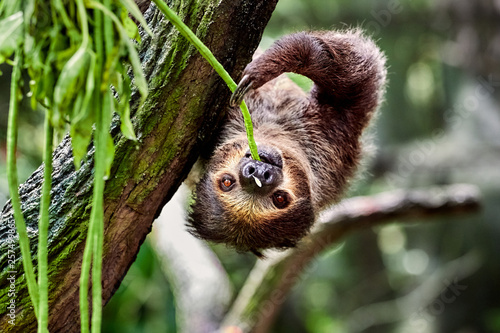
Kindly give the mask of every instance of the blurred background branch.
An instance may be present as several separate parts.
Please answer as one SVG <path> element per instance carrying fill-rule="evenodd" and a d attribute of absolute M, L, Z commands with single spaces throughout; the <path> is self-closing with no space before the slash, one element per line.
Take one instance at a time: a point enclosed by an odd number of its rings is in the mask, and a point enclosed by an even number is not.
<path fill-rule="evenodd" d="M 246 282 L 223 323 L 223 327 L 239 327 L 244 332 L 267 332 L 274 318 L 294 284 L 298 282 L 300 275 L 307 267 L 316 255 L 349 234 L 364 229 L 393 222 L 397 219 L 398 223 L 412 223 L 413 219 L 425 217 L 426 221 L 436 215 L 449 214 L 461 214 L 476 211 L 479 207 L 480 197 L 478 188 L 471 185 L 458 184 L 444 187 L 437 187 L 425 190 L 414 190 L 408 191 L 400 190 L 383 193 L 368 197 L 356 197 L 344 200 L 337 205 L 323 213 L 311 234 L 306 237 L 296 248 L 282 252 L 270 251 L 264 252 L 268 259 L 259 261 L 251 272 Z"/>
<path fill-rule="evenodd" d="M 477 252 L 472 251 L 463 256 L 447 263 L 443 266 L 437 269 L 428 277 L 420 282 L 416 287 L 407 294 L 402 297 L 393 300 L 371 304 L 360 308 L 353 311 L 348 321 L 349 332 L 362 332 L 373 326 L 383 325 L 382 324 L 402 322 L 402 326 L 409 326 L 417 324 L 425 329 L 427 325 L 425 323 L 427 308 L 434 305 L 434 308 L 431 307 L 430 311 L 439 311 L 448 304 L 454 301 L 467 289 L 467 285 L 461 285 L 460 281 L 474 273 L 478 270 L 481 264 L 481 260 Z"/>

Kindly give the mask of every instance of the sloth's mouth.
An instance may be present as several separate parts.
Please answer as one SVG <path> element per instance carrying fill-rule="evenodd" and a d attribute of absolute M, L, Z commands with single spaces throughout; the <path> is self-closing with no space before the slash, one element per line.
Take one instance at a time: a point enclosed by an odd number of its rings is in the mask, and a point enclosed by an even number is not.
<path fill-rule="evenodd" d="M 283 161 L 280 154 L 279 153 L 276 149 L 269 147 L 258 148 L 258 153 L 260 158 L 262 162 L 276 167 L 282 169 L 283 167 Z M 247 158 L 251 159 L 251 154 L 248 150 L 246 154 L 245 153 L 245 158 Z"/>

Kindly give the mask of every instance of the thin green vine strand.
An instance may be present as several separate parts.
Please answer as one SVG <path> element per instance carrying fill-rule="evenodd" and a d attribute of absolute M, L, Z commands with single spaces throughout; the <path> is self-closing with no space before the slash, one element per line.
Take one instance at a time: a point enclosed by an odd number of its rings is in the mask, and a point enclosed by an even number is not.
<path fill-rule="evenodd" d="M 16 158 L 17 136 L 17 121 L 20 102 L 20 97 L 21 93 L 19 87 L 21 74 L 22 56 L 22 50 L 17 50 L 15 56 L 13 70 L 11 80 L 11 88 L 7 134 L 7 170 L 9 190 L 11 197 L 11 201 L 14 213 L 15 224 L 18 234 L 23 266 L 25 272 L 28 290 L 32 301 L 36 317 L 39 317 L 39 295 L 30 252 L 30 244 L 27 232 L 24 217 L 21 208 L 21 204 L 18 189 L 18 184 Z"/>
<path fill-rule="evenodd" d="M 82 265 L 80 279 L 80 288 L 79 292 L 80 300 L 79 304 L 80 306 L 80 311 L 81 333 L 89 333 L 89 314 L 88 297 L 89 275 L 92 260 L 94 236 L 93 235 L 95 227 L 95 223 L 93 223 L 96 206 L 94 199 L 96 195 L 96 190 L 94 185 L 93 193 L 91 219 L 90 218 L 86 241 L 82 261 Z M 87 48 L 88 34 L 88 25 L 86 9 L 83 0 L 77 0 L 76 2 L 78 15 L 79 17 L 82 30 L 83 39 L 81 47 L 82 49 L 84 44 Z M 95 160 L 95 167 L 96 169 L 99 161 Z M 96 174 L 94 174 L 94 183 L 96 178 Z M 99 108 L 95 111 L 98 112 Z M 98 58 L 97 61 L 101 61 Z"/>
<path fill-rule="evenodd" d="M 102 264 L 103 242 L 104 227 L 103 198 L 106 170 L 107 148 L 107 140 L 112 111 L 110 107 L 109 85 L 104 85 L 104 90 L 100 90 L 103 88 L 101 75 L 96 75 L 95 87 L 99 87 L 96 92 L 96 122 L 95 143 L 95 171 L 94 176 L 93 205 L 90 223 L 94 225 L 93 234 L 89 233 L 88 237 L 93 237 L 92 292 L 92 322 L 91 333 L 99 333 L 101 329 L 102 315 Z M 112 48 L 103 34 L 112 32 L 109 28 L 111 23 L 107 15 L 103 16 L 101 11 L 95 11 L 95 31 L 94 35 L 95 41 L 97 61 L 96 65 L 97 73 L 101 73 L 103 69 L 103 64 L 102 59 L 109 56 Z M 111 4 L 108 2 L 104 2 L 104 6 Z"/>
<path fill-rule="evenodd" d="M 51 198 L 50 195 L 52 179 L 52 157 L 53 135 L 53 128 L 50 121 L 52 116 L 52 111 L 49 107 L 46 111 L 44 128 L 45 136 L 44 153 L 43 157 L 44 167 L 44 171 L 40 209 L 39 231 L 38 248 L 38 276 L 39 300 L 38 333 L 43 333 L 48 332 L 48 237 L 49 215 L 49 210 Z"/>
<path fill-rule="evenodd" d="M 182 21 L 166 4 L 163 0 L 152 0 L 167 18 L 188 41 L 195 46 L 202 56 L 206 59 L 219 75 L 226 83 L 231 91 L 234 92 L 237 86 L 237 85 L 231 77 L 214 56 L 213 54 L 193 32 L 190 28 L 185 25 Z M 250 151 L 253 159 L 260 160 L 253 134 L 253 127 L 250 114 L 245 102 L 243 100 L 240 106 L 243 116 Z"/>

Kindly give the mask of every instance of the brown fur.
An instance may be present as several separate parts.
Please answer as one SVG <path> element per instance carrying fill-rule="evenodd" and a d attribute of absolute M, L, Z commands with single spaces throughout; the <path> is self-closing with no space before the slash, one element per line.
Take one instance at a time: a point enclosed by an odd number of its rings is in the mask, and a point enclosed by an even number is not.
<path fill-rule="evenodd" d="M 238 181 L 238 168 L 248 149 L 243 121 L 239 108 L 230 109 L 212 156 L 205 164 L 205 171 L 196 188 L 195 201 L 191 208 L 189 223 L 193 234 L 207 240 L 226 243 L 242 251 L 250 250 L 259 255 L 259 249 L 292 247 L 308 232 L 318 213 L 326 207 L 338 201 L 348 181 L 354 174 L 360 159 L 361 147 L 360 138 L 382 99 L 386 73 L 384 56 L 370 39 L 364 37 L 359 30 L 340 32 L 301 32 L 286 36 L 248 65 L 244 71 L 253 87 L 244 98 L 252 115 L 255 139 L 259 149 L 269 149 L 279 154 L 283 161 L 283 179 L 273 191 L 286 191 L 289 195 L 290 205 L 283 209 L 276 208 L 269 193 L 263 195 L 246 190 Z M 308 96 L 281 73 L 293 72 L 307 76 L 315 83 Z M 223 192 L 219 185 L 222 175 L 231 174 L 237 181 L 231 191 Z"/>

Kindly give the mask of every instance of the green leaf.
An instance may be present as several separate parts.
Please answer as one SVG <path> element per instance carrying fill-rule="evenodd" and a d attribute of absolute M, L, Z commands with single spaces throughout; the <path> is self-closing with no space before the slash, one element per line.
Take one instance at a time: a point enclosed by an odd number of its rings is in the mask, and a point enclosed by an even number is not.
<path fill-rule="evenodd" d="M 78 95 L 75 101 L 74 105 L 73 114 L 78 113 L 81 117 L 74 117 L 70 127 L 71 145 L 72 143 L 74 162 L 75 166 L 77 169 L 80 167 L 80 163 L 83 158 L 86 155 L 88 146 L 91 140 L 92 132 L 92 126 L 94 123 L 94 115 L 92 112 L 82 113 L 81 108 L 85 98 L 85 92 L 81 91 Z"/>
<path fill-rule="evenodd" d="M 110 85 L 115 85 L 116 83 L 116 79 L 112 77 L 117 73 L 121 73 L 119 63 L 120 65 L 120 55 L 122 51 L 121 43 L 120 45 L 115 45 L 107 55 L 107 59 L 104 67 L 104 71 L 102 77 L 102 85 L 101 89 L 104 91 L 108 91 Z M 115 87 L 119 93 L 121 89 L 119 89 L 115 86 Z"/>
<path fill-rule="evenodd" d="M 53 96 L 53 88 L 55 84 L 56 80 L 55 74 L 53 68 L 48 63 L 44 69 L 43 75 L 40 79 L 40 82 L 35 81 L 35 85 L 41 84 L 41 87 L 36 88 L 41 92 L 35 97 L 39 100 L 47 99 L 52 102 Z M 48 106 L 51 107 L 51 105 Z"/>
<path fill-rule="evenodd" d="M 130 118 L 130 107 L 128 101 L 123 111 L 120 115 L 121 124 L 120 127 L 121 131 L 125 137 L 131 140 L 137 140 L 134 130 L 133 125 Z"/>
<path fill-rule="evenodd" d="M 78 168 L 82 159 L 84 158 L 87 152 L 87 148 L 90 142 L 92 133 L 92 129 L 95 119 L 95 114 L 93 110 L 90 106 L 92 105 L 91 101 L 95 91 L 95 69 L 96 57 L 94 53 L 88 50 L 89 60 L 89 68 L 87 73 L 85 89 L 79 93 L 77 98 L 75 101 L 71 121 L 70 134 L 72 138 L 72 144 L 75 167 Z"/>
<path fill-rule="evenodd" d="M 131 84 L 130 79 L 127 75 L 123 76 L 119 73 L 127 72 L 124 69 L 122 64 L 120 62 L 113 78 L 112 83 L 119 94 L 119 100 L 113 98 L 114 102 L 115 112 L 119 114 L 121 122 L 120 128 L 123 135 L 127 138 L 131 140 L 137 140 L 133 126 L 130 117 L 130 110 Z"/>
<path fill-rule="evenodd" d="M 148 90 L 147 83 L 142 70 L 142 66 L 137 53 L 135 46 L 131 40 L 129 39 L 124 27 L 123 26 L 115 15 L 100 3 L 95 1 L 90 0 L 88 3 L 89 7 L 101 10 L 103 13 L 113 20 L 120 35 L 121 41 L 126 45 L 128 52 L 128 58 L 131 64 L 134 75 L 134 82 L 139 91 L 141 95 L 141 104 L 148 94 Z"/>
<path fill-rule="evenodd" d="M 152 31 L 151 30 L 148 26 L 143 16 L 136 3 L 132 0 L 120 0 L 121 3 L 127 10 L 143 27 L 147 33 L 151 36 L 153 35 Z"/>
<path fill-rule="evenodd" d="M 0 4 L 0 14 L 6 17 L 11 15 L 21 10 L 22 8 L 22 2 L 20 1 L 1 1 Z"/>
<path fill-rule="evenodd" d="M 50 87 L 49 90 L 53 90 L 53 81 L 48 81 L 44 80 L 44 76 L 46 75 L 46 71 L 43 57 L 44 57 L 42 49 L 44 45 L 43 43 L 39 43 L 39 44 L 32 48 L 29 53 L 25 52 L 26 57 L 30 59 L 30 62 L 27 69 L 30 77 L 30 90 L 32 94 L 31 101 L 31 107 L 34 111 L 37 107 L 38 101 L 44 101 L 46 96 L 45 91 L 46 87 Z M 51 70 L 50 70 L 52 77 L 54 76 Z"/>
<path fill-rule="evenodd" d="M 129 58 L 132 68 L 134 75 L 134 83 L 141 95 L 141 104 L 143 103 L 148 94 L 148 87 L 147 82 L 144 76 L 141 63 L 137 53 L 134 45 L 129 39 L 122 36 L 122 41 L 124 39 L 129 51 Z"/>
<path fill-rule="evenodd" d="M 114 143 L 112 137 L 108 131 L 107 138 L 107 143 L 105 165 L 105 179 L 109 178 L 111 168 L 114 157 L 115 149 Z"/>
<path fill-rule="evenodd" d="M 53 9 L 60 17 L 68 32 L 68 33 L 71 37 L 75 37 L 75 31 L 77 36 L 78 35 L 79 35 L 76 28 L 68 15 L 67 10 L 67 9 L 70 10 L 75 8 L 70 8 L 71 3 L 73 2 L 68 2 L 65 8 L 65 4 L 63 4 L 62 0 L 54 0 L 50 2 L 53 7 Z"/>
<path fill-rule="evenodd" d="M 77 122 L 81 119 L 88 116 L 89 113 L 92 113 L 92 110 L 90 108 L 92 97 L 94 95 L 95 83 L 95 73 L 96 55 L 89 51 L 90 59 L 90 63 L 88 73 L 86 80 L 85 91 L 85 95 L 82 104 L 80 108 L 74 115 L 74 121 Z"/>
<path fill-rule="evenodd" d="M 19 47 L 23 40 L 23 16 L 23 12 L 18 12 L 0 20 L 0 63 L 2 63 L 12 55 L 15 50 Z"/>
<path fill-rule="evenodd" d="M 90 62 L 90 55 L 85 48 L 79 48 L 76 53 L 72 56 L 64 66 L 54 89 L 54 121 L 55 119 L 54 127 L 61 127 L 61 121 L 69 111 L 68 109 L 73 101 L 74 94 L 80 90 L 84 84 Z"/>
<path fill-rule="evenodd" d="M 78 170 L 81 164 L 81 160 L 86 156 L 88 146 L 90 142 L 91 138 L 92 131 L 86 126 L 86 122 L 84 123 L 82 122 L 77 125 L 70 127 L 71 142 L 73 151 L 74 163 L 76 169 Z"/>
<path fill-rule="evenodd" d="M 126 13 L 124 14 L 127 16 L 123 17 L 122 16 L 123 24 L 129 38 L 134 39 L 140 42 L 140 37 L 137 26 L 131 18 L 126 15 Z"/>
<path fill-rule="evenodd" d="M 49 51 L 53 53 L 50 56 L 55 58 L 53 60 L 57 70 L 62 71 L 67 62 L 72 58 L 81 47 L 77 44 L 73 45 L 70 45 L 68 48 L 61 50 L 51 50 Z"/>

